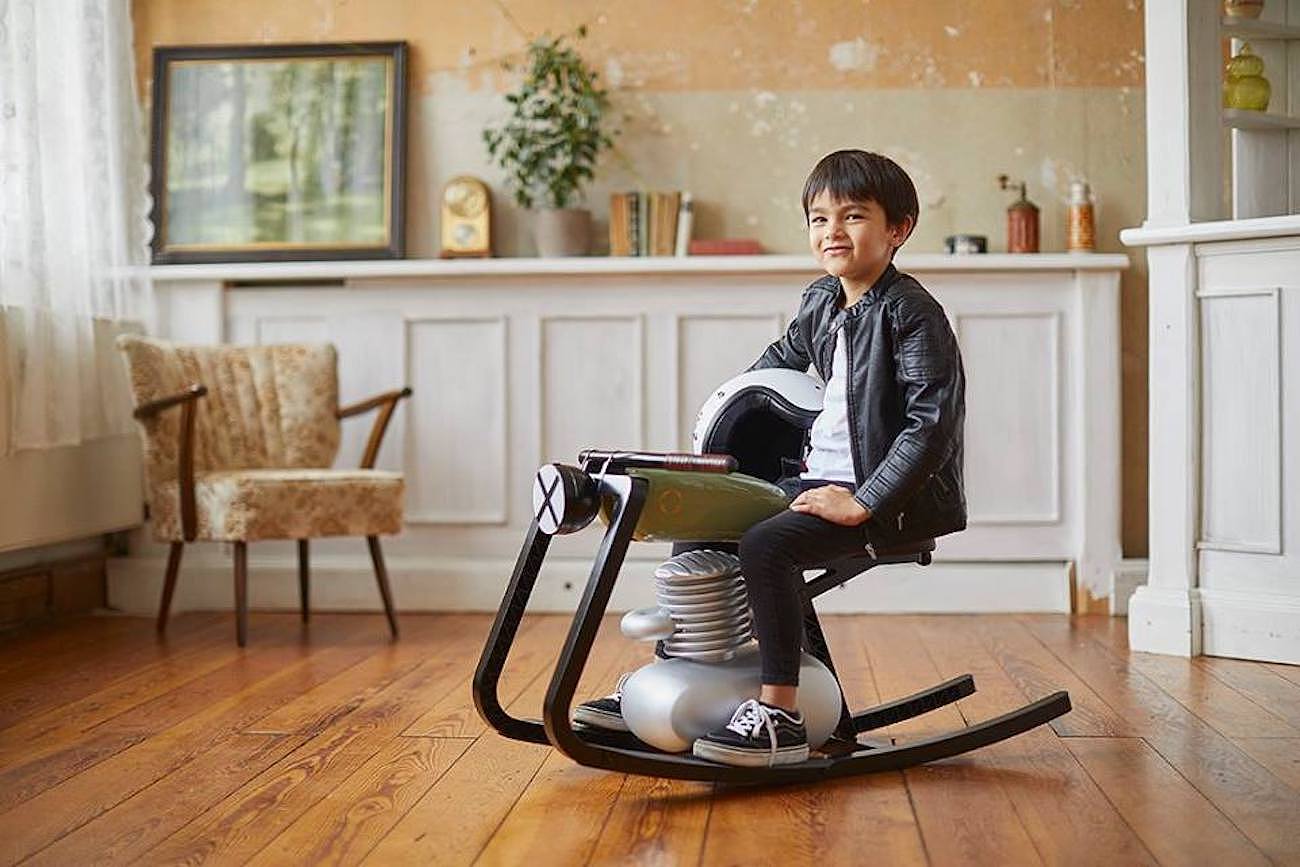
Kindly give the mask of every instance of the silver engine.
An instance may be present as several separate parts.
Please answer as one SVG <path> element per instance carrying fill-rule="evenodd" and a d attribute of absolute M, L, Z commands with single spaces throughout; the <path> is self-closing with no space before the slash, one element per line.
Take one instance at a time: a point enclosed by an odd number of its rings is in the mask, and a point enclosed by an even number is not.
<path fill-rule="evenodd" d="M 668 659 L 659 659 L 633 673 L 623 686 L 621 704 L 623 718 L 634 735 L 654 747 L 671 752 L 687 751 L 697 738 L 726 724 L 738 704 L 759 694 L 761 683 L 758 649 L 753 640 L 744 584 L 737 556 L 708 550 L 686 552 L 663 563 L 655 572 L 657 607 L 629 611 L 620 622 L 624 636 L 643 641 L 663 641 Z M 799 702 L 812 748 L 817 748 L 829 738 L 839 720 L 842 703 L 840 688 L 834 676 L 820 661 L 805 653 L 800 660 Z"/>

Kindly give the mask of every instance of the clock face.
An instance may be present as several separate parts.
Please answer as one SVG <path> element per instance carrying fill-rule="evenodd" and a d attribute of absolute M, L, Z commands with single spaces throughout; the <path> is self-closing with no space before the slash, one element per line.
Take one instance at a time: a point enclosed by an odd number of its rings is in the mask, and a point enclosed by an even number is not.
<path fill-rule="evenodd" d="M 466 218 L 476 217 L 483 212 L 487 204 L 485 192 L 482 188 L 474 184 L 466 182 L 454 182 L 447 187 L 444 196 L 445 203 L 449 211 L 457 217 Z"/>
<path fill-rule="evenodd" d="M 475 244 L 479 239 L 479 230 L 475 225 L 468 223 L 458 223 L 453 230 L 453 237 L 456 244 L 461 247 L 469 247 Z"/>

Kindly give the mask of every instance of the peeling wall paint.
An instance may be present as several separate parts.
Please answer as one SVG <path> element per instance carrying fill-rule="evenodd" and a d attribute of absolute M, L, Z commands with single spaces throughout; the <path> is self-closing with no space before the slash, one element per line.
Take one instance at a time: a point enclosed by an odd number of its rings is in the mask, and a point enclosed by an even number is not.
<path fill-rule="evenodd" d="M 252 0 L 133 0 L 140 68 L 146 71 L 151 44 L 399 39 L 411 42 L 414 79 L 422 87 L 432 73 L 460 68 L 463 51 L 472 46 L 478 65 L 465 72 L 500 87 L 507 81 L 493 61 L 518 52 L 526 42 L 525 33 L 568 32 L 585 23 L 591 32 L 583 51 L 600 70 L 612 58 L 625 67 L 624 85 L 660 90 L 743 89 L 833 89 L 847 87 L 968 86 L 971 70 L 993 87 L 1141 85 L 1142 6 L 1134 0 L 986 0 L 975 2 L 888 0 L 854 5 L 840 0 L 761 2 L 754 0 L 660 0 L 652 5 L 624 0 L 512 0 L 472 4 L 414 4 L 406 0 L 298 0 L 273 4 Z M 926 73 L 917 76 L 917 57 Z"/>

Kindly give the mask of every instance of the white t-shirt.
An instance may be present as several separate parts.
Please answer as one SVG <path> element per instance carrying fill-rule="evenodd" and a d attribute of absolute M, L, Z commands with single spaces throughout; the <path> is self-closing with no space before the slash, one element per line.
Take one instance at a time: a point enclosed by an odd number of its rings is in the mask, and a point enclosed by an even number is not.
<path fill-rule="evenodd" d="M 856 483 L 851 451 L 846 395 L 847 387 L 847 358 L 844 342 L 839 338 L 843 331 L 836 331 L 831 374 L 824 390 L 824 404 L 811 429 L 811 450 L 807 459 L 807 469 L 801 474 L 804 479 L 820 479 Z"/>

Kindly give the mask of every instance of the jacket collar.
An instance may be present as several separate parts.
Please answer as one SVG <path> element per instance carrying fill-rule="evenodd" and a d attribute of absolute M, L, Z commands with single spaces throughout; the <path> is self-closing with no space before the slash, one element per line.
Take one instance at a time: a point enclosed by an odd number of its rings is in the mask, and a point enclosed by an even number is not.
<path fill-rule="evenodd" d="M 899 274 L 892 261 L 864 295 L 850 307 L 845 310 L 848 315 L 855 316 L 875 304 L 889 286 L 894 282 Z M 834 278 L 838 289 L 836 296 L 837 307 L 844 309 L 841 305 L 846 295 L 840 278 Z"/>

